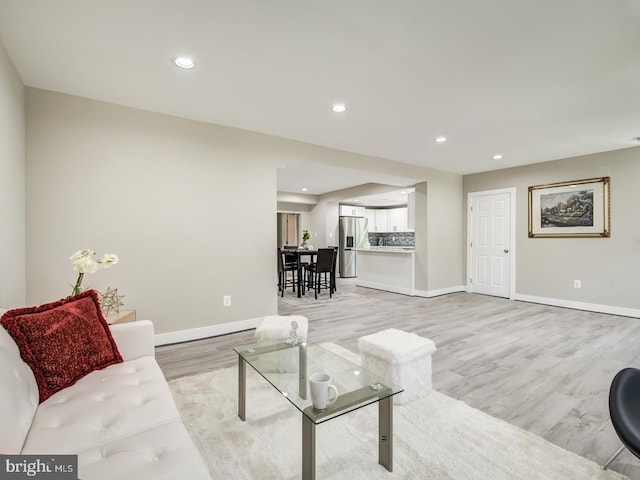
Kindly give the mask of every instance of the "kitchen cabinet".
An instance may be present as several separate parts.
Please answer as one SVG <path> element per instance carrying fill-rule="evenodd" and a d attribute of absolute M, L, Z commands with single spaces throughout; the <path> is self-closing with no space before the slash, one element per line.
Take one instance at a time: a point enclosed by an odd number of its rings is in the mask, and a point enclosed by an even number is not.
<path fill-rule="evenodd" d="M 365 217 L 368 221 L 368 231 L 378 233 L 387 231 L 387 211 L 383 209 L 365 209 Z"/>
<path fill-rule="evenodd" d="M 365 209 L 364 207 L 345 205 L 340 205 L 340 216 L 356 216 L 361 217 L 365 216 Z"/>
<path fill-rule="evenodd" d="M 399 208 L 383 209 L 365 209 L 365 216 L 368 220 L 368 232 L 401 232 L 414 231 L 414 228 L 409 226 L 408 207 L 397 207 Z"/>
<path fill-rule="evenodd" d="M 375 227 L 375 232 L 387 232 L 387 210 L 381 209 L 374 209 Z"/>
<path fill-rule="evenodd" d="M 376 232 L 375 225 L 375 210 L 371 209 L 365 209 L 365 213 L 364 215 L 367 220 L 367 228 L 368 232 Z"/>
<path fill-rule="evenodd" d="M 394 208 L 386 210 L 387 214 L 387 232 L 403 232 L 407 230 L 407 208 Z"/>

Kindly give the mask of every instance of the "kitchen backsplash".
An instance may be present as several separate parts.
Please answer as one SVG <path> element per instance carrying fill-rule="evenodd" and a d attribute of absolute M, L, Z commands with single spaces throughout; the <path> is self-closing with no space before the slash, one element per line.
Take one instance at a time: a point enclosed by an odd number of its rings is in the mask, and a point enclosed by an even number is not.
<path fill-rule="evenodd" d="M 396 232 L 376 233 L 368 232 L 368 239 L 371 246 L 415 246 L 415 232 Z M 380 240 L 382 240 L 382 245 L 380 244 Z"/>

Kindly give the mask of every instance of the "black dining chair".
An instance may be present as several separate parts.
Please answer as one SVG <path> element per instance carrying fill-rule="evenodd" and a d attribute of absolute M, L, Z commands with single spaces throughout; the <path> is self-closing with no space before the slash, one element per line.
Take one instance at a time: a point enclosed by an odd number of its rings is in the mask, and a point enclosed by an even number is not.
<path fill-rule="evenodd" d="M 332 276 L 335 269 L 335 262 L 336 250 L 332 248 L 320 248 L 318 250 L 316 263 L 308 265 L 306 269 L 309 275 L 309 286 L 314 288 L 316 300 L 320 289 L 328 289 L 331 298 L 333 293 L 333 287 Z"/>
<path fill-rule="evenodd" d="M 297 258 L 296 254 L 292 253 L 287 253 L 287 250 L 297 250 L 299 246 L 295 245 L 286 245 L 282 247 L 282 248 L 284 255 L 285 264 L 297 264 Z"/>
<path fill-rule="evenodd" d="M 331 278 L 332 287 L 334 294 L 337 290 L 336 275 L 337 267 L 337 263 L 338 251 L 339 247 L 337 246 L 329 246 L 326 248 L 330 248 L 334 249 L 335 253 L 333 261 L 333 268 L 331 276 Z"/>
<path fill-rule="evenodd" d="M 283 249 L 277 248 L 278 258 L 278 287 L 282 298 L 287 287 L 288 286 L 292 286 L 293 293 L 295 291 L 296 281 L 296 277 L 298 270 L 296 262 L 292 264 L 285 262 L 285 255 L 282 250 Z M 288 272 L 291 272 L 291 280 L 289 280 Z"/>
<path fill-rule="evenodd" d="M 625 448 L 640 459 L 640 369 L 634 368 L 625 368 L 618 372 L 613 379 L 610 387 L 609 398 L 609 409 L 611 422 L 620 440 L 622 445 L 605 463 L 601 468 L 606 469 Z"/>
<path fill-rule="evenodd" d="M 298 250 L 300 246 L 296 245 L 283 245 L 283 250 L 285 261 L 285 266 L 293 266 L 298 267 L 298 262 L 300 263 L 299 268 L 298 275 L 300 275 L 301 283 L 301 293 L 304 294 L 305 293 L 304 284 L 305 273 L 305 268 L 308 266 L 309 262 L 301 260 L 299 253 L 287 253 L 287 250 Z"/>

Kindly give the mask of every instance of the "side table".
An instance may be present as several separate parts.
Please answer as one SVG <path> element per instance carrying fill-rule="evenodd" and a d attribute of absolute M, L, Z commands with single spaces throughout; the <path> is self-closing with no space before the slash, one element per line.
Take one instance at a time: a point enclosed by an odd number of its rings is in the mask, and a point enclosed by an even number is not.
<path fill-rule="evenodd" d="M 116 324 L 125 322 L 136 321 L 136 310 L 122 310 L 118 312 L 113 312 L 106 316 L 105 317 L 108 324 Z"/>

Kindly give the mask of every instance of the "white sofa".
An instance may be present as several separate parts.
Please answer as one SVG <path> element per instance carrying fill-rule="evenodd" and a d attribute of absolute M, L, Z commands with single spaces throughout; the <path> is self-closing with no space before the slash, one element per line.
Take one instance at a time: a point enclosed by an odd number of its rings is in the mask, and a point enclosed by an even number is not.
<path fill-rule="evenodd" d="M 78 454 L 78 477 L 84 480 L 113 479 L 211 479 L 210 473 L 182 422 L 163 374 L 154 357 L 154 334 L 152 322 L 145 320 L 111 326 L 111 331 L 124 362 L 91 372 L 73 385 L 58 392 L 39 404 L 38 388 L 32 371 L 21 358 L 17 344 L 0 324 L 0 454 Z M 0 308 L 0 316 L 5 312 Z"/>

